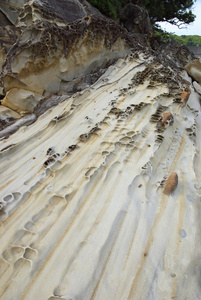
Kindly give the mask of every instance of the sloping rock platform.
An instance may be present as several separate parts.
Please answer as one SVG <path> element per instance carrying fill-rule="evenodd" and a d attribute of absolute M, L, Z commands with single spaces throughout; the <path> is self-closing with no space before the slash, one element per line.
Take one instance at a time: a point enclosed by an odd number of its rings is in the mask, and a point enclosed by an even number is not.
<path fill-rule="evenodd" d="M 42 0 L 24 2 L 23 11 L 17 7 L 10 18 L 6 8 L 2 31 L 6 22 L 10 22 L 21 31 L 12 29 L 14 44 L 6 46 L 2 39 L 2 104 L 0 108 L 0 162 L 1 166 L 0 189 L 0 300 L 31 300 L 93 300 L 141 300 L 200 299 L 201 291 L 200 281 L 201 231 L 200 213 L 201 209 L 201 115 L 200 111 L 201 85 L 190 78 L 184 67 L 187 62 L 195 80 L 201 72 L 198 61 L 190 63 L 193 57 L 186 48 L 162 47 L 156 51 L 150 48 L 144 37 L 136 35 L 128 36 L 119 26 L 115 33 L 113 21 L 105 21 L 110 31 L 104 29 L 98 33 L 99 24 L 103 27 L 104 18 L 100 16 L 87 18 L 93 13 L 84 1 L 74 1 L 81 12 L 82 22 L 73 19 L 70 25 L 66 24 L 65 15 L 54 13 L 55 22 L 51 24 L 51 18 L 39 9 Z M 51 49 L 52 42 L 44 40 L 52 29 L 49 39 L 56 41 L 60 33 L 65 34 Z M 66 39 L 72 34 L 72 42 L 64 55 Z M 41 44 L 40 51 L 36 51 Z"/>
<path fill-rule="evenodd" d="M 183 84 L 191 80 L 183 73 L 184 79 L 179 78 L 170 68 L 155 62 L 155 58 L 139 52 L 137 56 L 132 54 L 110 67 L 95 84 L 45 112 L 33 125 L 22 127 L 7 139 L 3 139 L 0 144 L 1 172 L 0 182 L 1 190 L 1 299 L 168 299 L 199 299 L 200 289 L 199 281 L 200 277 L 200 195 L 201 191 L 200 154 L 201 122 L 199 96 L 192 88 L 187 104 L 183 103 L 179 94 Z M 168 195 L 163 194 L 166 179 L 174 171 L 178 176 L 178 184 L 172 194 Z M 172 114 L 171 122 L 162 123 L 162 116 L 166 111 Z"/>

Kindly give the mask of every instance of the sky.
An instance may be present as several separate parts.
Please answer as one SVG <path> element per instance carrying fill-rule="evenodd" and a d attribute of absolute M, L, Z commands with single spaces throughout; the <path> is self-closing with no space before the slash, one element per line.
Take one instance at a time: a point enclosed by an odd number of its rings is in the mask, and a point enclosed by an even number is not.
<path fill-rule="evenodd" d="M 161 22 L 159 23 L 161 27 L 165 30 L 169 32 L 174 33 L 177 35 L 200 35 L 201 37 L 201 0 L 197 0 L 194 5 L 192 11 L 194 12 L 192 13 L 196 15 L 195 21 L 187 26 L 186 27 L 185 29 L 178 29 L 178 27 L 170 24 L 166 22 Z"/>

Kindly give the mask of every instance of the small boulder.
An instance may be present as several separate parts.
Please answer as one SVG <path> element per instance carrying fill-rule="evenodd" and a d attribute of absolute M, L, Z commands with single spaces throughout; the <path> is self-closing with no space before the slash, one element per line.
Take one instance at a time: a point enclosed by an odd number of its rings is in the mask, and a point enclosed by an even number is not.
<path fill-rule="evenodd" d="M 153 35 L 153 31 L 148 12 L 145 8 L 130 2 L 122 9 L 120 16 L 120 21 L 123 26 L 129 31 L 134 31 L 132 32 L 143 34 L 147 34 L 151 37 Z"/>
<path fill-rule="evenodd" d="M 198 59 L 197 59 L 187 64 L 185 68 L 189 75 L 195 80 L 199 83 L 201 84 L 201 61 Z"/>
<path fill-rule="evenodd" d="M 21 114 L 22 115 L 28 113 L 33 113 L 34 109 L 37 105 L 43 98 L 41 95 L 34 93 L 30 91 L 25 90 L 16 88 L 12 88 L 12 89 L 8 91 L 6 95 L 2 101 L 2 104 L 7 107 Z"/>

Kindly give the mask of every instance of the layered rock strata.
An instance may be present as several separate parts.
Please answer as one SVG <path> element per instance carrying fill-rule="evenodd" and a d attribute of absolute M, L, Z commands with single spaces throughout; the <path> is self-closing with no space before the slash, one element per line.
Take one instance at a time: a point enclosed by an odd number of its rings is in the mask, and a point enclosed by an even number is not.
<path fill-rule="evenodd" d="M 60 1 L 52 16 L 47 14 L 47 8 L 55 5 L 55 1 L 38 1 L 16 1 L 15 19 L 4 11 L 3 31 L 9 22 L 12 28 L 19 28 L 13 43 L 6 48 L 6 39 L 2 39 L 3 59 L 2 83 L 4 98 L 0 107 L 0 161 L 1 165 L 0 190 L 0 299 L 33 300 L 107 299 L 112 300 L 124 299 L 137 300 L 200 299 L 200 217 L 201 177 L 200 166 L 201 140 L 200 85 L 189 77 L 183 67 L 194 58 L 186 48 L 168 46 L 151 49 L 142 36 L 133 34 L 128 37 L 121 27 L 114 27 L 115 23 L 102 17 L 85 1 Z M 63 2 L 76 7 L 69 21 L 68 13 L 58 13 Z"/>
<path fill-rule="evenodd" d="M 102 68 L 108 67 L 113 62 L 120 57 L 124 57 L 130 50 L 131 46 L 128 37 L 125 33 L 125 30 L 113 21 L 102 16 L 98 11 L 85 1 L 72 0 L 68 1 L 61 0 L 57 1 L 44 1 L 35 0 L 33 1 L 18 1 L 15 3 L 4 1 L 5 7 L 0 6 L 1 12 L 4 17 L 0 29 L 0 40 L 2 47 L 0 50 L 0 62 L 2 66 L 1 81 L 1 86 L 0 91 L 3 99 L 2 104 L 8 108 L 14 110 L 22 115 L 33 112 L 45 99 L 53 94 L 74 93 L 95 82 L 103 73 Z M 13 19 L 13 14 L 9 11 L 13 11 L 16 20 Z"/>
<path fill-rule="evenodd" d="M 20 88 L 41 94 L 48 95 L 68 91 L 68 85 L 73 79 L 78 78 L 96 71 L 100 68 L 105 66 L 110 60 L 112 61 L 128 52 L 126 48 L 126 42 L 123 38 L 123 30 L 119 28 L 114 28 L 113 22 L 108 21 L 107 28 L 105 25 L 105 20 L 91 17 L 73 24 L 72 23 L 70 28 L 65 26 L 61 28 L 55 24 L 50 24 L 47 22 L 42 21 L 30 26 L 27 30 L 22 33 L 18 41 L 8 54 L 3 69 L 3 73 L 2 77 L 5 91 L 8 91 L 13 88 Z M 108 30 L 110 33 L 108 37 Z"/>
<path fill-rule="evenodd" d="M 196 295 L 200 294 L 199 276 L 200 238 L 200 169 L 200 138 L 201 130 L 199 97 L 190 84 L 190 78 L 184 73 L 177 74 L 173 69 L 157 62 L 154 56 L 148 56 L 140 52 L 119 61 L 108 69 L 95 84 L 63 101 L 57 106 L 48 110 L 33 124 L 27 127 L 22 127 L 7 139 L 3 139 L 0 144 L 1 170 L 0 184 L 1 188 L 1 299 L 50 299 L 172 299 L 199 299 Z M 182 104 L 181 93 L 188 80 L 191 93 L 186 105 Z M 178 175 L 178 183 L 173 185 L 165 195 L 164 190 L 172 173 Z M 173 122 L 164 126 L 160 125 L 164 113 L 172 113 Z"/>

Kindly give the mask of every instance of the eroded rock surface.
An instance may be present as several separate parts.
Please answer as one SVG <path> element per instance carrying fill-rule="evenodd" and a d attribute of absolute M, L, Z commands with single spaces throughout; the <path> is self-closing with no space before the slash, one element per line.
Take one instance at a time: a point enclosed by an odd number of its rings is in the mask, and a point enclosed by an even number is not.
<path fill-rule="evenodd" d="M 4 98 L 0 107 L 0 161 L 1 165 L 0 192 L 0 299 L 5 300 L 11 299 L 20 300 L 97 299 L 120 300 L 124 299 L 139 300 L 200 299 L 200 258 L 201 254 L 200 221 L 201 173 L 200 168 L 201 138 L 200 85 L 191 80 L 184 68 L 194 57 L 185 47 L 159 46 L 151 49 L 149 43 L 139 34 L 125 35 L 124 30 L 99 14 L 84 1 L 67 1 L 69 5 L 73 3 L 77 5 L 69 21 L 67 13 L 59 13 L 60 5 L 53 13 L 53 18 L 47 14 L 47 7 L 55 6 L 55 1 L 38 1 L 17 1 L 16 21 L 8 15 L 7 19 L 19 26 L 20 36 L 6 49 L 4 40 L 3 72 L 2 77 Z"/>
<path fill-rule="evenodd" d="M 8 21 L 14 25 L 16 25 L 18 21 L 18 17 L 21 10 L 24 4 L 29 1 L 30 2 L 29 0 L 1 0 L 0 3 L 0 9 L 2 17 L 3 20 L 7 19 Z"/>
<path fill-rule="evenodd" d="M 2 71 L 2 80 L 4 93 L 9 92 L 13 89 L 21 89 L 45 96 L 70 92 L 81 89 L 86 85 L 87 79 L 84 78 L 94 73 L 95 78 L 101 68 L 104 68 L 130 51 L 131 46 L 123 28 L 113 21 L 102 16 L 98 11 L 85 1 L 80 1 L 76 0 L 66 1 L 61 0 L 57 1 L 42 1 L 36 0 L 21 3 L 19 14 L 18 19 L 15 23 L 17 28 L 21 31 L 20 36 L 8 52 L 2 54 L 2 60 L 4 60 Z M 6 104 L 8 97 L 4 98 L 4 106 Z M 21 109 L 20 103 L 17 112 Z M 25 110 L 32 111 L 31 107 Z M 16 106 L 16 100 L 13 106 Z"/>
<path fill-rule="evenodd" d="M 140 6 L 135 3 L 129 2 L 122 10 L 120 17 L 120 21 L 128 31 L 132 31 L 137 33 L 146 34 L 150 37 L 149 38 L 153 35 L 153 31 L 148 12 L 144 7 Z"/>
<path fill-rule="evenodd" d="M 46 20 L 51 23 L 56 23 L 61 26 L 67 24 L 75 22 L 81 19 L 90 15 L 102 16 L 103 17 L 101 13 L 87 2 L 88 1 L 82 0 L 83 1 L 75 0 L 67 0 L 69 1 L 63 0 L 36 0 L 34 1 L 30 1 L 25 4 L 19 15 L 18 20 L 18 26 L 22 27 L 33 24 L 33 22 L 41 20 Z"/>
<path fill-rule="evenodd" d="M 3 139 L 0 144 L 1 174 L 0 180 L 1 206 L 1 280 L 1 299 L 93 299 L 169 299 L 173 298 L 190 299 L 201 292 L 199 283 L 200 231 L 200 197 L 201 189 L 200 158 L 201 122 L 199 97 L 190 86 L 192 92 L 185 106 L 180 96 L 189 78 L 185 73 L 180 73 L 157 62 L 155 57 L 139 52 L 118 61 L 106 71 L 98 81 L 83 91 L 65 99 L 57 106 L 51 108 L 38 118 L 36 122 L 27 127 L 22 127 L 7 139 Z M 166 112 L 173 115 L 173 122 L 164 126 L 158 126 Z M 172 173 L 178 175 L 166 194 L 162 193 Z"/>
<path fill-rule="evenodd" d="M 190 62 L 186 65 L 186 69 L 189 75 L 196 81 L 201 84 L 201 63 L 200 59 L 197 59 Z"/>
<path fill-rule="evenodd" d="M 38 94 L 25 90 L 16 88 L 12 88 L 14 89 L 9 90 L 5 97 L 2 101 L 1 103 L 6 106 L 19 113 L 24 114 L 31 113 L 35 110 L 34 109 L 43 98 Z"/>
<path fill-rule="evenodd" d="M 72 25 L 72 28 L 67 27 L 61 28 L 55 24 L 50 24 L 42 21 L 33 25 L 21 34 L 20 38 L 15 46 L 10 51 L 6 58 L 6 62 L 3 68 L 3 80 L 5 91 L 15 88 L 23 88 L 41 94 L 51 94 L 66 91 L 69 83 L 74 79 L 98 70 L 100 68 L 105 66 L 107 62 L 125 54 L 128 50 L 126 47 L 126 42 L 123 38 L 123 30 L 119 28 L 115 28 L 113 22 L 108 21 L 108 27 L 104 26 L 105 20 L 91 17 L 90 20 L 86 19 Z M 110 33 L 110 40 L 108 36 L 108 29 Z"/>

